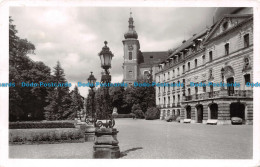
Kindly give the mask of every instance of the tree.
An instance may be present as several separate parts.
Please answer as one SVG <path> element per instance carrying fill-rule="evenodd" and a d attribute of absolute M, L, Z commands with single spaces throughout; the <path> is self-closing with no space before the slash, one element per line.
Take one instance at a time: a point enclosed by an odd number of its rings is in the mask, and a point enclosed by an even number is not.
<path fill-rule="evenodd" d="M 11 17 L 9 17 L 9 82 L 15 83 L 15 87 L 9 87 L 9 121 L 26 120 L 39 120 L 44 119 L 43 114 L 43 109 L 47 104 L 45 100 L 47 93 L 48 88 L 42 87 L 22 87 L 21 82 L 29 83 L 30 82 L 38 83 L 39 82 L 47 82 L 50 77 L 50 68 L 41 62 L 35 62 L 31 60 L 28 56 L 28 54 L 34 54 L 35 46 L 30 42 L 26 39 L 22 39 L 17 36 L 17 31 Z"/>
<path fill-rule="evenodd" d="M 124 110 L 123 106 L 124 104 L 124 94 L 125 92 L 124 87 L 112 87 L 110 88 L 110 92 L 112 107 L 116 107 L 118 111 L 119 114 L 124 114 L 128 113 Z"/>
<path fill-rule="evenodd" d="M 52 90 L 48 92 L 47 102 L 48 100 L 49 104 L 44 108 L 45 110 L 45 118 L 48 120 L 56 120 L 67 119 L 71 119 L 73 111 L 71 107 L 72 101 L 71 97 L 69 93 L 69 87 L 65 86 L 59 86 L 57 87 L 56 87 Z M 61 66 L 59 60 L 54 68 L 54 75 L 52 76 L 52 80 L 54 84 L 63 84 L 67 83 L 67 80 L 65 79 L 65 75 L 64 71 Z"/>
<path fill-rule="evenodd" d="M 76 87 L 75 85 L 74 90 L 72 90 L 70 94 L 72 102 L 71 101 L 70 109 L 64 112 L 63 117 L 64 118 L 69 119 L 73 119 L 77 117 L 77 113 L 83 109 L 84 108 L 83 104 L 84 102 L 83 98 L 80 94 L 77 85 Z"/>

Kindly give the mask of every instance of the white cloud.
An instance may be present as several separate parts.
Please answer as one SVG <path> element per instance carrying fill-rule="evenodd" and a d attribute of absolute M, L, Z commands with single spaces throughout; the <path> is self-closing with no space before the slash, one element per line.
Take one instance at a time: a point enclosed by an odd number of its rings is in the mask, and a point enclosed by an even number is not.
<path fill-rule="evenodd" d="M 79 7 L 11 7 L 10 12 L 18 31 L 18 35 L 22 38 L 26 38 L 33 43 L 36 47 L 35 55 L 30 56 L 33 60 L 42 61 L 52 69 L 56 65 L 56 61 L 60 61 L 66 75 L 67 80 L 72 83 L 85 82 L 92 70 L 97 79 L 100 80 L 101 74 L 100 60 L 97 55 L 101 50 L 104 45 L 104 41 L 108 40 L 108 45 L 115 56 L 112 61 L 112 67 L 111 72 L 112 78 L 112 82 L 121 82 L 123 77 L 122 62 L 123 64 L 123 46 L 122 41 L 124 38 L 124 34 L 128 29 L 129 8 Z M 214 8 L 132 8 L 135 26 L 138 34 L 142 51 L 166 51 L 179 45 L 186 38 L 206 27 L 206 24 L 210 24 L 212 20 L 212 12 L 214 12 Z M 86 97 L 86 92 L 88 92 L 88 88 L 79 88 L 82 95 Z"/>

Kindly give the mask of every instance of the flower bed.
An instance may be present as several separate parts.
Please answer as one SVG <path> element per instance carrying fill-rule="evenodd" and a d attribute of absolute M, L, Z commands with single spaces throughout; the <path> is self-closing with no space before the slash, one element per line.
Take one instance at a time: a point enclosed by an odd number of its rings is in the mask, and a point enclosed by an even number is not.
<path fill-rule="evenodd" d="M 55 129 L 10 129 L 9 132 L 9 144 L 49 144 L 60 143 L 83 142 L 85 141 L 84 136 L 84 131 L 81 130 L 77 128 L 65 128 L 59 129 L 53 128 Z"/>
<path fill-rule="evenodd" d="M 38 129 L 55 128 L 75 128 L 75 121 L 43 121 L 39 122 L 10 122 L 9 125 L 9 129 Z"/>

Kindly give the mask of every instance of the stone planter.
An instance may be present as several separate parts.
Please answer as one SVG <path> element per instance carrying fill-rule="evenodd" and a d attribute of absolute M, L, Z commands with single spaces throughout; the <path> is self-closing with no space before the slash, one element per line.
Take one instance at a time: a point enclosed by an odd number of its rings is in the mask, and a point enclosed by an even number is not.
<path fill-rule="evenodd" d="M 86 142 L 90 141 L 94 141 L 95 137 L 95 130 L 96 130 L 94 126 L 92 125 L 87 125 L 85 131 L 85 140 Z"/>
<path fill-rule="evenodd" d="M 118 133 L 117 129 L 113 128 L 99 128 L 101 129 L 96 129 L 95 136 L 95 140 L 93 148 L 93 158 L 98 159 L 112 159 L 119 158 L 120 156 L 120 150 L 118 145 L 117 134 Z"/>

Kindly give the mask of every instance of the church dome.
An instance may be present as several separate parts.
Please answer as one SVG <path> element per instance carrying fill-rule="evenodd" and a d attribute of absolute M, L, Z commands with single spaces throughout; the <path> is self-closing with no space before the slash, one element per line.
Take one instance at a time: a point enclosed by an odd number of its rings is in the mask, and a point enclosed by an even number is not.
<path fill-rule="evenodd" d="M 136 31 L 134 30 L 130 30 L 124 34 L 125 39 L 132 38 L 137 39 L 138 37 L 138 35 Z"/>
<path fill-rule="evenodd" d="M 129 21 L 129 27 L 128 25 L 129 29 L 124 35 L 125 39 L 133 38 L 136 39 L 138 38 L 138 35 L 134 28 L 136 27 L 133 25 L 134 21 L 132 16 L 130 16 L 128 23 Z"/>

